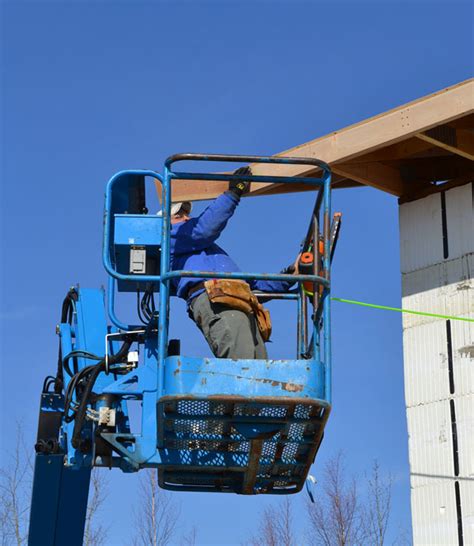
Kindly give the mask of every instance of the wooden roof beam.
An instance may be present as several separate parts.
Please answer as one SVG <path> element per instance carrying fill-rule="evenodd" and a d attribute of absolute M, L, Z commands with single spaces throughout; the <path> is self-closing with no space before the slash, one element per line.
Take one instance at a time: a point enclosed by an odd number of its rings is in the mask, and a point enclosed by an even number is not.
<path fill-rule="evenodd" d="M 378 162 L 372 162 L 361 164 L 336 164 L 331 167 L 335 174 L 354 180 L 365 185 L 371 186 L 399 197 L 404 194 L 404 183 L 398 170 Z"/>
<path fill-rule="evenodd" d="M 417 139 L 432 147 L 442 142 L 429 133 L 431 129 L 454 122 L 457 130 L 465 127 L 460 124 L 460 118 L 467 117 L 471 118 L 474 111 L 474 78 L 445 89 L 356 124 L 278 154 L 279 157 L 304 157 L 321 159 L 330 164 L 335 173 L 355 181 L 373 186 L 396 195 L 403 194 L 403 181 L 395 173 L 395 166 L 389 167 L 376 160 L 369 161 L 364 168 L 359 168 L 354 165 L 358 158 L 410 139 Z M 211 199 L 222 193 L 226 186 L 227 182 L 193 181 L 174 181 L 172 201 Z M 265 164 L 251 165 L 254 175 L 281 176 L 305 176 L 311 171 L 309 167 L 299 165 Z M 456 151 L 471 156 L 470 144 L 465 144 L 467 136 L 459 131 L 459 138 L 456 145 Z M 263 193 L 275 184 L 252 184 L 251 192 Z M 427 137 L 436 139 L 436 143 L 426 141 Z"/>
<path fill-rule="evenodd" d="M 474 133 L 468 129 L 457 129 L 448 125 L 444 125 L 431 130 L 416 134 L 417 139 L 467 159 L 474 161 Z"/>
<path fill-rule="evenodd" d="M 344 163 L 351 164 L 370 163 L 375 161 L 379 162 L 400 160 L 425 153 L 428 151 L 433 149 L 433 145 L 413 137 L 398 143 L 381 148 L 376 151 L 367 153 L 359 156 Z"/>

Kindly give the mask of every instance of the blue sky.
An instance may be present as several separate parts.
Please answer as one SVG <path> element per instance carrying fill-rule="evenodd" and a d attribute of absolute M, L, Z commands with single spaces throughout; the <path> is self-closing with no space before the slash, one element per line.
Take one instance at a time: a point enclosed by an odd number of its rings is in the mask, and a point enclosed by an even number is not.
<path fill-rule="evenodd" d="M 238 2 L 20 1 L 2 3 L 2 43 L 1 310 L 1 387 L 2 451 L 6 449 L 18 418 L 26 423 L 28 441 L 33 445 L 42 377 L 54 371 L 57 348 L 55 330 L 63 297 L 71 284 L 97 288 L 106 281 L 100 257 L 104 184 L 115 171 L 128 168 L 161 169 L 166 156 L 185 151 L 271 155 L 473 76 L 472 9 L 468 3 L 444 2 Z M 313 473 L 316 477 L 325 460 L 343 449 L 350 472 L 362 474 L 375 458 L 395 476 L 392 536 L 400 526 L 410 530 L 407 437 L 404 406 L 401 320 L 399 315 L 333 304 L 334 407 Z M 337 296 L 396 306 L 400 305 L 400 289 L 397 200 L 390 196 L 367 188 L 334 192 L 334 208 L 343 212 L 343 229 L 333 270 L 333 293 Z M 220 242 L 245 270 L 275 271 L 292 261 L 305 230 L 311 204 L 306 194 L 244 199 Z M 185 526 L 198 525 L 198 544 L 238 544 L 251 533 L 260 509 L 275 499 L 230 496 L 180 494 Z M 110 544 L 126 544 L 129 531 L 129 503 L 136 502 L 137 479 L 114 472 L 111 478 L 112 493 L 106 515 L 111 525 Z M 179 302 L 173 308 L 172 330 L 182 338 L 186 354 L 205 354 L 206 346 Z M 294 341 L 285 303 L 274 303 L 275 340 L 269 349 L 272 356 L 292 356 Z"/>

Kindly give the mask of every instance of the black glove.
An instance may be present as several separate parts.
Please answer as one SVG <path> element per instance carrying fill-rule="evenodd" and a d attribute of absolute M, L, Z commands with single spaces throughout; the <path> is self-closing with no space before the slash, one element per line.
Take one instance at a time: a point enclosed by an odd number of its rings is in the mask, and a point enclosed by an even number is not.
<path fill-rule="evenodd" d="M 240 197 L 244 194 L 248 193 L 250 188 L 250 182 L 243 180 L 232 180 L 229 182 L 229 186 L 228 190 L 233 192 L 236 196 Z M 242 167 L 236 170 L 233 174 L 241 176 L 246 175 L 252 175 L 251 167 Z"/>
<path fill-rule="evenodd" d="M 293 264 L 291 264 L 280 271 L 280 273 L 285 274 L 295 274 L 296 270 L 295 265 Z"/>

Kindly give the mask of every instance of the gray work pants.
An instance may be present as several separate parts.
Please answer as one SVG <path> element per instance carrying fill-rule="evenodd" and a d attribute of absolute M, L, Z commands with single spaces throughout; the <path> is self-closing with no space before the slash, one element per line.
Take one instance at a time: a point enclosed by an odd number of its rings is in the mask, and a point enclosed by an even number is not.
<path fill-rule="evenodd" d="M 214 355 L 218 358 L 249 359 L 267 359 L 267 354 L 265 344 L 258 329 L 254 315 L 248 315 L 241 311 L 232 309 L 222 304 L 211 303 L 206 292 L 204 292 L 192 300 L 189 307 L 189 314 L 203 333 Z"/>

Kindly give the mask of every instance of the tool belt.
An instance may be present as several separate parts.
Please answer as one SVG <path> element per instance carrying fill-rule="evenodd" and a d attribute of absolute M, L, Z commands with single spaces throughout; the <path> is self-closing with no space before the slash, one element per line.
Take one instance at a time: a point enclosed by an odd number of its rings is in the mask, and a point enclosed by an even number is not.
<path fill-rule="evenodd" d="M 272 328 L 270 312 L 259 303 L 257 298 L 252 292 L 249 285 L 245 281 L 232 279 L 213 279 L 205 282 L 204 285 L 211 303 L 218 303 L 243 312 L 247 314 L 254 314 L 256 319 L 259 330 L 265 343 L 270 339 Z"/>

